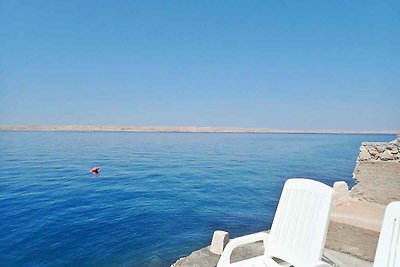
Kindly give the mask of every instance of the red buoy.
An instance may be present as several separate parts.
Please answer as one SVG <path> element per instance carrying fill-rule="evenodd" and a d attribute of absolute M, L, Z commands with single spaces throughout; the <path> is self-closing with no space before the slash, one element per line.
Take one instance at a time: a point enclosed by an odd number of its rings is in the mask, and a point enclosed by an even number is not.
<path fill-rule="evenodd" d="M 98 173 L 100 169 L 100 167 L 96 167 L 92 168 L 91 172 L 95 174 L 99 174 Z"/>

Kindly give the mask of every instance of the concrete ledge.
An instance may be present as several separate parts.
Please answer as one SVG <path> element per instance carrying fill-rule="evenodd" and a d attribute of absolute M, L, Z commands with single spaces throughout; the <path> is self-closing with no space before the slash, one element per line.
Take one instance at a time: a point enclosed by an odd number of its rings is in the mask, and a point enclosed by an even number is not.
<path fill-rule="evenodd" d="M 375 254 L 385 208 L 385 206 L 373 203 L 362 201 L 353 200 L 344 205 L 332 207 L 331 218 L 328 233 L 326 246 L 331 249 L 346 253 L 368 261 L 373 261 Z"/>
<path fill-rule="evenodd" d="M 335 222 L 340 223 L 353 225 L 356 227 L 371 230 L 376 232 L 380 232 L 381 227 L 384 213 L 386 206 L 375 203 L 364 201 L 354 200 L 354 199 L 345 203 L 347 204 L 332 207 L 330 218 L 331 222 Z"/>

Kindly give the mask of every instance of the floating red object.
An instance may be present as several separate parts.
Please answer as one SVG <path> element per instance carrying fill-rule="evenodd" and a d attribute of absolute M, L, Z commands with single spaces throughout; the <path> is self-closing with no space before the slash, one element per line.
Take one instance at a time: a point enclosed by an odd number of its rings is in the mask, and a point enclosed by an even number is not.
<path fill-rule="evenodd" d="M 99 172 L 100 168 L 101 167 L 95 167 L 93 168 L 92 168 L 91 172 L 97 174 Z"/>

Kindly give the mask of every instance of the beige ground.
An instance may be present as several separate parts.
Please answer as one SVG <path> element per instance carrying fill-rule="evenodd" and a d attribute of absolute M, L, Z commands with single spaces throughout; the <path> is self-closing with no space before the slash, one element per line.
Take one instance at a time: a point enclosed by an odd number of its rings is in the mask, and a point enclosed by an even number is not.
<path fill-rule="evenodd" d="M 227 133 L 366 133 L 389 134 L 395 134 L 400 133 L 400 130 L 382 131 L 354 131 L 332 130 L 290 130 L 278 129 L 256 128 L 225 127 L 209 127 L 187 126 L 143 126 L 121 125 L 56 125 L 38 126 L 22 125 L 18 126 L 4 125 L 0 125 L 0 131 L 101 131 L 146 132 L 193 132 L 216 133 L 216 132 Z"/>

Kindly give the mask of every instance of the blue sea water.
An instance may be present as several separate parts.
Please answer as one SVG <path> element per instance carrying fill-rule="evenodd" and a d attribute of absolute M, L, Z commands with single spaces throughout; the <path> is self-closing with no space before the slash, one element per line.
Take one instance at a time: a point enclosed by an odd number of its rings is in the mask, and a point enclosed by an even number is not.
<path fill-rule="evenodd" d="M 238 236 L 269 228 L 271 224 L 283 184 L 288 177 L 309 177 L 331 185 L 336 180 L 344 180 L 352 184 L 352 174 L 361 141 L 389 141 L 395 139 L 395 135 L 276 134 L 132 133 L 30 132 L 0 132 L 0 266 L 168 266 L 180 257 L 209 244 L 214 230 L 221 229 L 229 231 L 232 236 Z M 98 176 L 89 172 L 94 165 L 102 167 Z"/>

